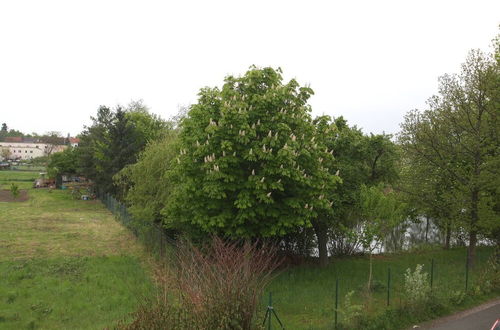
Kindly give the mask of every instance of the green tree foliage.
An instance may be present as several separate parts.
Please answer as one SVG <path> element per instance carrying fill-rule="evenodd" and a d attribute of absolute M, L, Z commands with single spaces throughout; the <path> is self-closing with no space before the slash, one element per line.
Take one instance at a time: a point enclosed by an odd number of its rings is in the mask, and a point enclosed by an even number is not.
<path fill-rule="evenodd" d="M 368 285 L 368 289 L 371 290 L 372 274 L 372 254 L 375 249 L 378 248 L 394 228 L 399 224 L 404 221 L 407 215 L 407 206 L 400 198 L 397 193 L 392 190 L 392 188 L 380 184 L 370 187 L 363 185 L 360 188 L 360 217 L 362 221 L 362 229 L 359 234 L 364 250 L 369 252 L 370 258 L 370 263 Z"/>
<path fill-rule="evenodd" d="M 410 160 L 405 158 L 402 162 L 400 180 L 398 184 L 398 189 L 403 193 L 403 197 L 412 208 L 411 214 L 412 218 L 418 221 L 423 215 L 429 222 L 429 218 L 444 234 L 444 248 L 450 248 L 451 234 L 455 227 L 455 221 L 460 215 L 461 207 L 455 202 L 453 191 L 453 181 L 442 175 L 440 170 L 419 159 L 414 159 Z"/>
<path fill-rule="evenodd" d="M 0 141 L 4 141 L 2 140 L 6 137 L 23 137 L 24 135 L 23 133 L 17 130 L 13 129 L 10 129 L 9 131 L 7 124 L 3 122 L 0 131 Z"/>
<path fill-rule="evenodd" d="M 500 224 L 499 217 L 500 157 L 499 152 L 500 122 L 498 117 L 500 109 L 500 85 L 498 51 L 497 44 L 496 57 L 479 51 L 472 51 L 463 65 L 461 73 L 457 75 L 446 75 L 440 78 L 439 95 L 429 99 L 427 111 L 414 111 L 408 113 L 402 126 L 400 141 L 405 153 L 405 157 L 410 173 L 418 177 L 422 187 L 421 194 L 426 194 L 430 190 L 439 188 L 439 179 L 445 180 L 448 193 L 443 197 L 443 201 L 434 201 L 442 205 L 436 208 L 436 212 L 448 205 L 453 207 L 452 214 L 460 214 L 456 219 L 457 225 L 469 235 L 468 263 L 473 266 L 475 255 L 475 248 L 479 235 L 492 233 Z"/>
<path fill-rule="evenodd" d="M 361 207 L 360 202 L 360 192 L 363 185 L 371 186 L 382 182 L 389 183 L 394 182 L 397 178 L 397 166 L 398 156 L 395 144 L 391 140 L 389 135 L 364 135 L 360 129 L 348 126 L 347 122 L 342 116 L 327 124 L 335 134 L 324 137 L 324 142 L 329 150 L 332 150 L 335 158 L 331 169 L 338 172 L 343 184 L 337 185 L 328 197 L 333 202 L 332 211 L 321 214 L 312 222 L 317 236 L 320 259 L 320 263 L 324 265 L 327 261 L 327 245 L 329 231 L 335 238 L 334 244 L 346 246 L 346 241 L 355 234 L 356 228 L 359 228 Z"/>
<path fill-rule="evenodd" d="M 148 110 L 140 103 L 133 103 L 126 110 L 118 106 L 115 111 L 102 105 L 98 110 L 97 116 L 92 118 L 92 125 L 86 128 L 81 135 L 78 150 L 80 171 L 87 177 L 93 180 L 99 188 L 111 193 L 121 199 L 128 188 L 127 183 L 122 182 L 120 187 L 114 184 L 112 177 L 127 165 L 135 163 L 139 154 L 151 140 L 159 136 L 161 132 L 168 129 L 168 123 L 153 115 L 149 114 Z"/>
<path fill-rule="evenodd" d="M 70 175 L 77 174 L 78 168 L 78 155 L 76 149 L 71 147 L 69 147 L 64 150 L 65 151 L 54 153 L 49 157 L 49 161 L 47 167 L 49 177 L 53 178 L 59 175 Z"/>
<path fill-rule="evenodd" d="M 309 87 L 301 87 L 294 79 L 284 85 L 280 70 L 269 68 L 260 69 L 253 67 L 242 77 L 227 77 L 222 88 L 205 88 L 200 91 L 198 103 L 191 107 L 181 126 L 182 130 L 179 137 L 179 153 L 169 174 L 173 189 L 164 211 L 167 227 L 179 221 L 193 225 L 207 232 L 216 232 L 231 237 L 246 237 L 284 235 L 299 226 L 310 226 L 310 221 L 318 216 L 318 212 L 328 212 L 331 208 L 331 201 L 327 198 L 339 180 L 333 169 L 333 151 L 326 147 L 310 117 L 307 101 L 313 92 Z M 326 125 L 321 133 L 325 138 L 334 132 Z"/>
<path fill-rule="evenodd" d="M 123 182 L 130 184 L 126 196 L 126 202 L 130 205 L 129 209 L 136 218 L 146 221 L 157 222 L 161 220 L 161 211 L 165 206 L 170 192 L 172 188 L 170 181 L 166 178 L 166 174 L 172 167 L 172 161 L 177 155 L 178 149 L 176 148 L 177 132 L 172 130 L 166 132 L 164 137 L 158 139 L 150 143 L 141 154 L 137 163 L 127 166 L 115 176 L 115 183 L 121 187 Z"/>
<path fill-rule="evenodd" d="M 10 149 L 8 148 L 0 148 L 0 158 L 1 156 L 2 160 L 6 160 L 10 158 L 11 154 Z"/>

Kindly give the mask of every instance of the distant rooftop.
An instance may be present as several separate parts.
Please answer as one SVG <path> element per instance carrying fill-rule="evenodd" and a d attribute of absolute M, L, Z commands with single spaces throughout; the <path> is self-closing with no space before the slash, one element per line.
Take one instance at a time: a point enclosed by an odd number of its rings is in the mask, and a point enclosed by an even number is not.
<path fill-rule="evenodd" d="M 23 142 L 23 137 L 5 137 L 4 140 L 4 142 Z"/>

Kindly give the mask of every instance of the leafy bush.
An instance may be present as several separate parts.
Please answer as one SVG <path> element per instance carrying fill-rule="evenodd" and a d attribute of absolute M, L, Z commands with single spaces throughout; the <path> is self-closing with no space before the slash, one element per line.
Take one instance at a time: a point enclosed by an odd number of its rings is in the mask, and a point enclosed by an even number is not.
<path fill-rule="evenodd" d="M 343 317 L 343 324 L 350 327 L 354 327 L 358 321 L 360 316 L 362 315 L 363 305 L 357 305 L 352 303 L 351 299 L 355 291 L 350 291 L 345 295 L 344 300 L 343 308 L 339 310 L 339 311 Z"/>
<path fill-rule="evenodd" d="M 488 261 L 487 265 L 484 270 L 479 276 L 478 283 L 480 283 L 481 289 L 483 292 L 488 293 L 495 290 L 500 290 L 500 247 L 497 247 L 495 251 L 491 256 Z"/>
<path fill-rule="evenodd" d="M 200 247 L 196 247 L 192 243 L 185 241 L 178 245 L 176 254 L 171 263 L 160 270 L 156 274 L 158 293 L 155 301 L 146 301 L 139 310 L 135 313 L 133 322 L 129 324 L 122 322 L 117 328 L 128 329 L 235 329 L 247 330 L 255 327 L 255 314 L 264 288 L 272 277 L 272 273 L 280 265 L 276 257 L 276 248 L 265 244 L 244 242 L 228 242 L 218 238 L 213 238 L 211 242 Z"/>
<path fill-rule="evenodd" d="M 12 182 L 10 189 L 10 191 L 13 197 L 16 198 L 18 197 L 20 193 L 19 190 L 19 186 L 17 184 L 13 183 Z"/>
<path fill-rule="evenodd" d="M 456 290 L 451 292 L 449 298 L 451 303 L 455 305 L 460 305 L 464 300 L 466 296 L 465 292 L 460 290 Z"/>
<path fill-rule="evenodd" d="M 418 264 L 413 273 L 410 268 L 407 269 L 405 275 L 405 282 L 404 286 L 406 294 L 408 301 L 411 305 L 419 305 L 423 303 L 428 300 L 430 292 L 430 287 L 428 279 L 427 280 L 428 275 L 426 272 L 422 272 L 423 265 Z"/>

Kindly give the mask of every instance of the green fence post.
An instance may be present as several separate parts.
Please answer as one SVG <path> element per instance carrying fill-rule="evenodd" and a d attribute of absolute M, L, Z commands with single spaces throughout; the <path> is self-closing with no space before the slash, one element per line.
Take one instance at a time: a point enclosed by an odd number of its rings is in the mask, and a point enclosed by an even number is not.
<path fill-rule="evenodd" d="M 271 330 L 272 326 L 272 315 L 274 314 L 275 317 L 282 330 L 286 329 L 285 328 L 283 324 L 277 314 L 272 305 L 272 294 L 270 291 L 269 296 L 269 304 L 268 304 L 266 312 L 262 326 L 265 326 L 267 320 L 267 330 Z"/>
<path fill-rule="evenodd" d="M 271 321 L 272 317 L 272 313 L 269 313 L 268 326 L 268 330 L 271 330 L 272 329 L 272 325 Z M 269 295 L 269 307 L 268 307 L 271 311 L 272 307 L 272 292 L 270 292 Z"/>
<path fill-rule="evenodd" d="M 431 273 L 430 282 L 431 292 L 433 288 L 433 284 L 434 270 L 434 259 L 431 259 Z"/>
<path fill-rule="evenodd" d="M 335 319 L 335 329 L 337 329 L 338 319 L 338 298 L 339 284 L 339 280 L 337 277 L 336 281 L 335 298 L 335 313 L 334 311 Z"/>
<path fill-rule="evenodd" d="M 466 260 L 466 264 L 465 281 L 465 291 L 469 290 L 468 289 L 468 284 L 469 270 L 469 266 L 468 257 Z"/>
<path fill-rule="evenodd" d="M 389 266 L 388 271 L 387 288 L 387 306 L 391 305 L 390 304 L 390 291 L 391 275 L 391 270 Z"/>

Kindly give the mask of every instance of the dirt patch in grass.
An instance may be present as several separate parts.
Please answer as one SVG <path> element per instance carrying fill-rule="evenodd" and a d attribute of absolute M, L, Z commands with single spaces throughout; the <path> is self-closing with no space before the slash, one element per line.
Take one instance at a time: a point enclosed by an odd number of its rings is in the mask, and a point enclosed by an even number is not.
<path fill-rule="evenodd" d="M 13 196 L 10 190 L 0 190 L 0 202 L 23 202 L 28 200 L 29 196 L 27 190 L 21 190 L 19 191 L 19 195 L 16 197 Z"/>

